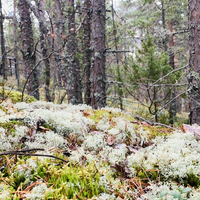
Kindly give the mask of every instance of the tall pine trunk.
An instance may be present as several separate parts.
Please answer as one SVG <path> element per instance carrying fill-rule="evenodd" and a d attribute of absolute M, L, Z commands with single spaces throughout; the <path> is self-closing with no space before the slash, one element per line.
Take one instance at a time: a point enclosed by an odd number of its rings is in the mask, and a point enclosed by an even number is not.
<path fill-rule="evenodd" d="M 68 18 L 68 22 L 69 36 L 67 47 L 68 51 L 68 54 L 66 59 L 67 75 L 67 92 L 68 102 L 72 104 L 81 104 L 82 102 L 82 85 L 80 71 L 80 67 L 79 62 L 76 55 L 77 53 L 77 42 L 76 38 L 75 13 L 74 0 L 69 0 Z"/>
<path fill-rule="evenodd" d="M 0 30 L 1 38 L 0 36 L 1 42 L 1 57 L 2 55 L 1 60 L 2 58 L 1 63 L 1 71 L 3 75 L 3 79 L 6 79 L 7 81 L 7 75 L 6 60 L 6 53 L 5 44 L 4 33 L 3 22 L 4 18 L 3 20 L 2 5 L 2 1 L 0 0 Z"/>
<path fill-rule="evenodd" d="M 190 56 L 189 61 L 190 75 L 188 75 L 189 87 L 188 91 L 189 95 L 189 101 L 190 115 L 189 113 L 190 124 L 192 124 L 196 123 L 200 126 L 200 82 L 199 78 L 200 74 L 200 67 L 199 69 L 200 63 L 200 47 L 199 43 L 200 33 L 199 27 L 200 21 L 200 11 L 199 13 L 200 5 L 200 1 L 192 0 L 188 0 L 188 7 L 189 27 L 189 54 Z"/>
<path fill-rule="evenodd" d="M 39 23 L 40 39 L 40 47 L 42 52 L 43 58 L 46 58 L 48 56 L 49 52 L 48 50 L 46 38 L 47 38 L 47 30 L 45 26 L 44 27 L 45 15 L 45 0 L 41 0 L 39 5 L 38 12 L 40 16 L 40 20 L 44 21 L 42 22 L 44 23 Z M 46 74 L 45 72 L 45 91 L 46 101 L 51 102 L 50 89 L 50 62 L 49 58 L 44 60 L 45 70 Z"/>
<path fill-rule="evenodd" d="M 174 118 L 176 115 L 177 110 L 176 105 L 177 104 L 176 99 L 174 99 L 176 96 L 176 87 L 172 87 L 171 92 L 171 96 L 170 101 L 171 101 L 169 110 L 170 120 L 170 124 L 173 125 L 174 123 Z M 174 44 L 174 38 L 172 34 L 169 36 L 169 55 L 170 59 L 169 63 L 173 70 L 175 69 L 174 54 L 173 50 Z M 169 22 L 169 29 L 171 33 L 173 32 L 173 22 L 172 18 Z M 173 99 L 175 100 L 172 100 Z"/>
<path fill-rule="evenodd" d="M 57 41 L 59 44 L 59 42 L 61 43 L 63 39 L 63 42 L 65 42 L 66 38 L 66 33 L 64 24 L 63 15 L 61 8 L 61 5 L 60 0 L 56 0 L 56 7 L 58 18 L 59 23 L 58 27 L 59 31 L 58 32 L 60 33 L 59 36 L 62 36 L 62 39 L 59 40 L 59 37 Z M 57 73 L 58 85 L 60 91 L 61 83 L 61 77 L 64 84 L 67 91 L 67 79 L 65 70 L 62 65 L 61 61 L 58 61 Z M 58 57 L 60 56 L 58 55 L 57 55 Z"/>
<path fill-rule="evenodd" d="M 20 18 L 21 36 L 22 40 L 23 52 L 23 60 L 25 67 L 25 71 L 26 77 L 30 74 L 36 63 L 36 58 L 34 46 L 33 31 L 32 27 L 32 23 L 30 15 L 29 7 L 25 0 L 19 0 L 18 3 L 18 7 Z M 37 99 L 39 100 L 39 89 L 38 74 L 36 68 L 31 75 L 28 81 L 27 90 L 28 90 L 28 94 L 33 96 Z"/>
<path fill-rule="evenodd" d="M 91 79 L 92 83 L 91 84 L 91 104 L 94 109 L 96 109 L 101 108 L 106 106 L 106 79 L 105 58 L 105 50 L 106 52 L 105 43 L 105 17 L 106 15 L 105 0 L 93 0 L 92 5 L 93 12 L 92 13 L 92 49 L 93 47 L 92 58 Z"/>
<path fill-rule="evenodd" d="M 84 82 L 85 80 L 84 87 L 84 99 L 87 105 L 90 105 L 91 103 L 91 84 L 90 79 L 91 61 L 91 43 L 90 45 L 91 39 L 91 34 L 90 36 L 91 30 L 91 0 L 85 0 L 84 3 L 84 9 L 85 7 L 84 16 L 84 59 L 83 63 L 84 69 Z"/>
<path fill-rule="evenodd" d="M 117 31 L 115 23 L 114 13 L 114 9 L 113 0 L 112 1 L 112 16 L 113 28 L 113 32 L 115 44 L 116 55 L 117 71 L 117 82 L 122 82 L 122 79 L 120 71 L 119 60 L 118 48 L 117 41 Z M 123 92 L 121 86 L 121 84 L 118 84 L 117 93 L 119 97 L 120 107 L 121 110 L 123 110 L 123 103 L 122 98 Z"/>
<path fill-rule="evenodd" d="M 13 25 L 14 41 L 14 54 L 15 60 L 14 58 L 15 64 L 15 72 L 17 81 L 18 91 L 20 87 L 19 81 L 19 77 L 20 79 L 18 64 L 18 55 L 17 40 L 17 26 L 16 11 L 16 0 L 14 0 L 14 8 L 13 21 Z"/>

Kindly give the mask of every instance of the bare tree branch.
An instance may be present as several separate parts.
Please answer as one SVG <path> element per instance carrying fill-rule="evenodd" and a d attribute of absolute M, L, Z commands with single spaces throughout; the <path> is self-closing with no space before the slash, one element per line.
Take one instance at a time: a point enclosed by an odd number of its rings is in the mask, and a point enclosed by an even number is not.
<path fill-rule="evenodd" d="M 163 126 L 170 129 L 175 130 L 176 130 L 176 129 L 172 127 L 165 124 L 157 123 L 158 122 L 152 123 L 149 121 L 139 116 L 135 116 L 136 119 L 141 120 L 152 126 Z"/>
<path fill-rule="evenodd" d="M 26 153 L 24 152 L 31 151 L 35 151 L 35 149 L 31 150 L 32 149 L 28 150 L 16 151 L 8 151 L 2 152 L 1 151 L 0 156 L 3 155 L 17 155 L 32 156 L 36 156 L 45 157 L 49 157 L 57 159 L 62 161 L 66 163 L 67 163 L 69 162 L 65 160 L 55 156 L 51 155 L 43 154 L 38 154 Z"/>
<path fill-rule="evenodd" d="M 180 68 L 175 69 L 171 71 L 167 74 L 164 76 L 160 78 L 148 87 L 146 90 L 148 90 L 152 87 L 157 83 L 163 79 L 167 77 L 171 74 L 175 72 L 183 69 L 189 66 L 188 64 Z"/>
<path fill-rule="evenodd" d="M 185 93 L 187 92 L 185 91 L 179 94 L 175 97 L 172 99 L 158 110 L 157 111 L 155 114 L 152 118 L 155 117 L 156 113 L 157 115 L 158 113 L 159 112 L 163 109 L 173 101 L 180 96 Z"/>

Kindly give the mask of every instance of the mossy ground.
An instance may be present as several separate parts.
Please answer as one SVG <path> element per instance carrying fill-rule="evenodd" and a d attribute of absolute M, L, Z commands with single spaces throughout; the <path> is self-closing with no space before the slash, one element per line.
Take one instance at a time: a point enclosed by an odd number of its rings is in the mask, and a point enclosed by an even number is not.
<path fill-rule="evenodd" d="M 7 183 L 10 191 L 12 192 L 16 191 L 20 192 L 27 191 L 27 188 L 34 183 L 38 183 L 38 180 L 42 181 L 46 183 L 48 188 L 50 188 L 49 192 L 45 194 L 45 199 L 61 199 L 64 197 L 68 199 L 80 199 L 84 198 L 90 199 L 94 196 L 97 196 L 101 193 L 106 191 L 104 186 L 99 184 L 101 174 L 98 170 L 97 166 L 93 163 L 87 163 L 83 165 L 77 164 L 74 165 L 70 164 L 62 163 L 56 160 L 46 159 L 45 162 L 37 158 L 33 158 L 34 161 L 38 168 L 35 169 L 28 165 L 26 160 L 29 158 L 23 157 L 22 159 L 18 158 L 18 162 L 14 163 L 10 159 L 10 164 L 5 167 L 1 172 L 0 176 L 1 180 Z M 56 156 L 64 158 L 62 154 Z M 19 172 L 23 169 L 23 173 Z M 26 174 L 29 174 L 28 179 Z M 14 167 L 10 168 L 12 164 Z M 19 166 L 21 167 L 19 171 Z M 20 195 L 17 196 L 20 197 Z"/>
<path fill-rule="evenodd" d="M 41 183 L 38 182 L 41 181 L 46 184 L 48 190 L 45 194 L 44 199 L 91 199 L 103 192 L 113 193 L 124 198 L 129 194 L 125 195 L 120 192 L 120 189 L 124 190 L 128 189 L 132 190 L 136 189 L 135 186 L 131 186 L 131 182 L 133 178 L 128 177 L 126 173 L 127 167 L 125 163 L 114 166 L 110 172 L 109 176 L 115 180 L 119 180 L 119 184 L 117 189 L 110 183 L 110 191 L 106 190 L 106 187 L 100 183 L 100 178 L 105 174 L 101 172 L 95 163 L 84 162 L 84 155 L 82 158 L 82 162 L 67 164 L 55 159 L 42 159 L 35 157 L 31 157 L 27 155 L 17 156 L 17 161 L 15 156 L 7 155 L 0 160 L 0 177 L 1 181 L 0 185 L 6 183 L 7 190 L 11 193 L 11 199 L 22 199 L 24 194 L 30 193 L 34 186 Z M 122 118 L 132 123 L 135 131 L 140 138 L 139 132 L 141 128 L 147 133 L 148 141 L 150 141 L 158 136 L 162 136 L 165 137 L 172 134 L 172 130 L 161 126 L 152 126 L 145 124 L 141 124 L 134 118 L 133 110 L 130 113 L 110 111 L 102 109 L 103 110 L 84 110 L 82 115 L 94 121 L 94 123 L 90 128 L 91 132 L 97 129 L 97 125 L 105 116 L 111 125 L 111 128 L 116 126 L 116 121 L 113 119 Z M 144 168 L 136 167 L 135 183 L 140 184 L 146 187 L 149 182 L 149 180 L 157 182 L 162 181 L 167 181 L 160 174 L 160 172 L 156 166 L 151 170 L 145 170 Z M 15 134 L 15 126 L 26 125 L 19 121 L 10 121 L 5 123 L 0 122 L 0 127 L 3 127 L 6 131 L 7 136 Z M 187 178 L 184 181 L 184 186 L 188 185 L 198 188 L 200 184 L 199 178 L 193 174 L 189 174 Z M 57 148 L 53 154 L 58 157 L 67 161 L 68 161 L 68 157 L 62 153 L 63 149 Z M 127 130 L 127 136 L 123 142 L 127 145 L 134 145 L 131 141 L 131 136 Z M 19 101 L 21 97 L 19 93 L 15 93 L 13 97 L 11 96 L 11 100 L 15 103 Z M 74 138 L 73 142 L 74 148 L 80 147 L 83 141 L 76 141 Z M 27 163 L 30 158 L 36 163 L 36 168 L 32 167 Z M 17 167 L 24 164 L 24 170 L 23 174 L 19 174 Z M 54 125 L 43 124 L 43 127 L 51 130 L 55 129 Z M 0 109 L 7 114 L 8 110 L 6 107 L 1 106 Z M 175 181 L 180 184 L 181 182 L 178 177 L 175 179 L 171 179 L 171 181 Z M 108 161 L 106 164 L 110 167 Z M 26 171 L 27 173 L 30 176 L 26 176 Z"/>
<path fill-rule="evenodd" d="M 10 100 L 14 103 L 21 102 L 22 97 L 22 93 L 18 91 L 10 90 L 12 91 L 8 90 L 5 90 L 3 94 L 3 92 L 1 86 L 0 88 L 0 100 L 3 101 L 7 99 L 12 99 Z M 24 95 L 24 101 L 28 103 L 34 102 L 37 100 L 34 97 L 26 95 Z"/>
<path fill-rule="evenodd" d="M 21 121 L 8 121 L 10 122 L 1 123 L 0 121 L 0 127 L 4 128 L 6 130 L 6 134 L 9 135 L 10 134 L 14 134 L 15 130 L 16 132 L 15 125 L 19 126 L 22 125 Z"/>

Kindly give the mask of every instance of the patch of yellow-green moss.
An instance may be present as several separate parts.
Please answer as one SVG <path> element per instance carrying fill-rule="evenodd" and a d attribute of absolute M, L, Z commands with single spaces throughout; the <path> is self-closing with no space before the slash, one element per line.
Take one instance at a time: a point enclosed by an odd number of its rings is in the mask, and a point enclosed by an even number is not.
<path fill-rule="evenodd" d="M 7 135 L 13 134 L 16 130 L 15 127 L 15 125 L 20 126 L 21 125 L 21 121 L 8 121 L 10 122 L 1 123 L 0 121 L 0 127 L 4 128 L 6 131 Z"/>
<path fill-rule="evenodd" d="M 173 130 L 165 127 L 159 126 L 158 126 L 143 125 L 142 124 L 142 128 L 144 131 L 148 131 L 148 140 L 154 139 L 158 136 L 162 136 L 166 137 L 168 135 L 173 133 Z M 135 128 L 136 132 L 140 130 L 139 129 L 141 126 L 141 125 L 135 125 Z"/>
<path fill-rule="evenodd" d="M 3 91 L 0 87 L 0 98 L 2 101 L 8 99 L 12 99 L 10 100 L 14 103 L 21 102 L 22 94 L 21 92 L 17 91 L 13 91 L 5 90 L 3 95 Z M 24 101 L 28 103 L 29 103 L 37 101 L 33 96 L 25 95 L 24 96 Z"/>
<path fill-rule="evenodd" d="M 27 165 L 23 168 L 24 164 L 26 164 L 26 159 L 19 159 L 13 170 L 11 172 L 7 166 L 4 170 L 4 175 L 3 179 L 11 186 L 10 191 L 19 189 L 19 187 L 24 190 L 32 183 L 38 181 L 38 178 L 40 178 L 41 182 L 45 182 L 48 188 L 50 188 L 49 192 L 45 194 L 45 199 L 61 199 L 65 198 L 70 199 L 77 199 L 77 194 L 80 199 L 90 199 L 95 196 L 97 196 L 101 193 L 106 192 L 105 186 L 100 184 L 100 178 L 102 174 L 98 169 L 95 162 L 87 163 L 85 165 L 75 164 L 75 165 L 63 163 L 62 165 L 58 160 L 53 160 L 48 159 L 42 160 L 35 159 L 35 163 L 38 166 L 34 169 Z M 21 164 L 25 173 L 19 173 L 18 172 L 17 168 L 20 167 Z M 29 175 L 29 179 L 25 178 L 25 175 L 28 171 Z M 61 158 L 65 159 L 62 155 Z"/>
<path fill-rule="evenodd" d="M 89 118 L 93 120 L 93 121 L 98 123 L 104 116 L 106 113 L 106 117 L 107 116 L 109 120 L 111 120 L 113 116 L 114 116 L 112 112 L 107 111 L 103 110 L 92 110 L 88 116 Z"/>
<path fill-rule="evenodd" d="M 86 111 L 86 115 L 85 116 L 91 119 L 95 122 L 98 123 L 102 118 L 106 116 L 107 117 L 109 121 L 111 121 L 113 117 L 123 117 L 129 121 L 133 121 L 134 119 L 134 117 L 132 116 L 130 116 L 122 112 L 118 112 L 116 113 L 112 111 L 102 110 L 89 110 L 91 111 Z"/>

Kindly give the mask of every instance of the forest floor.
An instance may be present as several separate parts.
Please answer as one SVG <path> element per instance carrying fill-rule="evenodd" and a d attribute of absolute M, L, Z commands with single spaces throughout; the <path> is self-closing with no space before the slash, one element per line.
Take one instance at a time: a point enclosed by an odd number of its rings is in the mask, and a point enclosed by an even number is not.
<path fill-rule="evenodd" d="M 133 112 L 126 112 L 119 109 L 109 107 L 99 110 L 93 110 L 91 107 L 84 105 L 75 106 L 67 104 L 56 104 L 39 101 L 28 103 L 13 103 L 8 99 L 0 103 L 0 199 L 83 199 L 119 200 L 132 199 L 190 199 L 195 200 L 200 199 L 200 168 L 199 164 L 200 154 L 200 143 L 193 131 L 189 131 L 183 132 L 181 127 L 174 130 L 161 126 L 151 126 L 147 123 L 135 119 Z"/>

